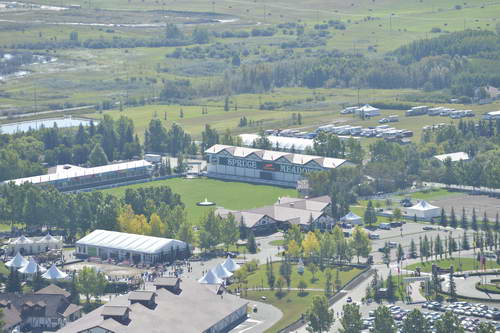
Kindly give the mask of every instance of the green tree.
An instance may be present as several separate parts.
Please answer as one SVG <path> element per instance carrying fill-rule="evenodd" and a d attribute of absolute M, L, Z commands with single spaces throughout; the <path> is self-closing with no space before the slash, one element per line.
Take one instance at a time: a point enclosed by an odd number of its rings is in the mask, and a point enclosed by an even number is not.
<path fill-rule="evenodd" d="M 235 244 L 238 240 L 239 236 L 239 228 L 237 223 L 233 214 L 229 213 L 227 217 L 222 220 L 221 237 L 222 242 L 226 245 L 226 249 L 228 250 L 230 245 L 231 245 Z"/>
<path fill-rule="evenodd" d="M 21 292 L 21 283 L 20 279 L 19 274 L 15 268 L 10 268 L 10 273 L 8 279 L 6 283 L 5 290 L 7 292 Z"/>
<path fill-rule="evenodd" d="M 392 315 L 389 310 L 386 306 L 379 306 L 375 311 L 374 324 L 374 328 L 373 332 L 378 333 L 395 333 L 396 329 L 394 321 Z"/>
<path fill-rule="evenodd" d="M 298 284 L 299 293 L 300 295 L 304 295 L 305 294 L 305 290 L 308 286 L 307 284 L 304 280 L 300 280 Z"/>
<path fill-rule="evenodd" d="M 311 333 L 320 333 L 329 331 L 334 321 L 334 311 L 329 309 L 329 304 L 327 298 L 323 296 L 314 296 L 312 304 L 310 308 L 306 313 L 307 331 Z"/>
<path fill-rule="evenodd" d="M 471 227 L 476 233 L 478 230 L 477 216 L 476 213 L 475 208 L 473 208 L 472 213 L 472 218 Z"/>
<path fill-rule="evenodd" d="M 80 304 L 80 295 L 78 290 L 77 281 L 76 271 L 74 271 L 72 277 L 70 288 L 70 302 L 74 304 Z"/>
<path fill-rule="evenodd" d="M 457 316 L 452 313 L 453 312 L 447 311 L 440 319 L 436 321 L 434 326 L 435 328 L 435 332 L 438 333 L 464 333 L 465 331 L 461 324 L 461 323 Z"/>
<path fill-rule="evenodd" d="M 410 244 L 410 257 L 412 258 L 416 258 L 417 256 L 417 250 L 415 242 L 413 238 L 412 237 Z"/>
<path fill-rule="evenodd" d="M 402 212 L 400 208 L 395 208 L 393 212 L 393 217 L 396 221 L 400 221 L 402 218 Z"/>
<path fill-rule="evenodd" d="M 279 276 L 276 281 L 276 287 L 278 290 L 278 294 L 279 296 L 283 295 L 283 287 L 284 287 L 286 283 L 284 278 L 281 276 Z"/>
<path fill-rule="evenodd" d="M 168 39 L 184 39 L 184 36 L 181 30 L 174 24 L 170 23 L 166 25 L 165 36 Z"/>
<path fill-rule="evenodd" d="M 453 272 L 454 274 L 453 266 L 450 267 L 449 280 L 449 292 L 451 299 L 456 299 L 456 282 L 455 284 L 454 279 Z"/>
<path fill-rule="evenodd" d="M 254 254 L 257 253 L 257 246 L 254 234 L 252 230 L 251 229 L 247 240 L 247 248 L 249 252 L 250 253 Z"/>
<path fill-rule="evenodd" d="M 476 331 L 476 333 L 495 333 L 496 331 L 495 327 L 490 323 L 481 322 L 478 327 Z"/>
<path fill-rule="evenodd" d="M 94 167 L 99 166 L 107 165 L 109 162 L 106 154 L 103 149 L 99 143 L 97 143 L 92 150 L 89 156 L 89 165 Z"/>
<path fill-rule="evenodd" d="M 285 256 L 285 257 L 280 266 L 280 274 L 285 280 L 288 288 L 289 290 L 291 285 L 292 269 L 292 265 L 291 265 L 289 256 Z"/>
<path fill-rule="evenodd" d="M 367 206 L 367 207 L 364 213 L 364 221 L 368 226 L 372 226 L 377 220 L 377 218 L 373 204 L 371 200 L 369 200 Z"/>
<path fill-rule="evenodd" d="M 444 208 L 442 208 L 441 213 L 440 219 L 439 223 L 441 227 L 447 227 L 448 223 L 447 216 L 445 211 Z"/>
<path fill-rule="evenodd" d="M 414 309 L 407 315 L 403 322 L 403 331 L 406 333 L 431 333 L 430 325 L 427 319 L 423 316 L 422 312 L 417 309 Z"/>
<path fill-rule="evenodd" d="M 192 38 L 195 44 L 205 44 L 209 42 L 209 34 L 207 30 L 203 28 L 199 27 L 197 27 L 193 30 L 192 34 Z"/>
<path fill-rule="evenodd" d="M 357 257 L 358 262 L 359 264 L 359 258 L 360 256 L 366 258 L 367 258 L 371 250 L 370 240 L 367 232 L 363 230 L 360 226 L 356 226 L 353 231 L 352 236 L 353 241 L 352 242 L 354 251 Z"/>
<path fill-rule="evenodd" d="M 266 266 L 266 275 L 268 284 L 271 290 L 274 290 L 275 282 L 276 282 L 276 278 L 274 274 L 273 264 L 272 261 L 268 260 L 267 259 Z"/>
<path fill-rule="evenodd" d="M 103 273 L 97 271 L 92 267 L 83 267 L 83 269 L 78 273 L 76 281 L 78 291 L 84 295 L 86 299 L 86 303 L 89 304 L 90 302 L 91 296 L 97 297 L 103 294 L 106 283 L 106 280 Z"/>
<path fill-rule="evenodd" d="M 332 295 L 333 279 L 333 275 L 331 269 L 327 268 L 325 272 L 325 281 L 324 292 L 326 297 L 330 297 Z"/>
<path fill-rule="evenodd" d="M 396 287 L 393 280 L 391 271 L 390 270 L 387 280 L 386 285 L 387 293 L 387 298 L 390 302 L 391 301 L 395 300 L 395 291 Z"/>
<path fill-rule="evenodd" d="M 468 223 L 467 217 L 464 206 L 462 210 L 461 223 L 461 228 L 465 231 L 467 231 L 469 226 Z"/>
<path fill-rule="evenodd" d="M 359 333 L 362 331 L 363 327 L 359 305 L 353 303 L 349 304 L 345 304 L 343 307 L 343 316 L 340 320 L 342 326 L 339 330 L 340 333 Z"/>
<path fill-rule="evenodd" d="M 318 265 L 312 262 L 308 265 L 308 269 L 311 271 L 312 277 L 312 282 L 316 281 L 316 275 L 319 270 L 319 269 Z"/>
<path fill-rule="evenodd" d="M 450 226 L 455 229 L 457 228 L 458 224 L 458 223 L 455 212 L 453 206 L 451 210 L 450 221 Z"/>

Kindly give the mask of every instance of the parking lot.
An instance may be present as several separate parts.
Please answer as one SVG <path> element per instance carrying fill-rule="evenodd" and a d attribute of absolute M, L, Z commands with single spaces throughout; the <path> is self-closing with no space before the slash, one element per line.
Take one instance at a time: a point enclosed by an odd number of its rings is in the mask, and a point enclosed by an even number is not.
<path fill-rule="evenodd" d="M 457 302 L 449 303 L 427 302 L 419 305 L 408 305 L 404 304 L 390 305 L 388 307 L 397 326 L 401 328 L 404 320 L 409 312 L 416 308 L 420 310 L 429 322 L 432 328 L 437 320 L 447 311 L 453 312 L 460 320 L 462 325 L 466 331 L 473 332 L 477 329 L 478 325 L 482 322 L 490 322 L 499 332 L 500 328 L 500 310 L 496 307 L 479 303 Z M 363 318 L 364 332 L 370 332 L 373 327 L 375 310 L 379 304 L 371 304 L 361 308 Z"/>

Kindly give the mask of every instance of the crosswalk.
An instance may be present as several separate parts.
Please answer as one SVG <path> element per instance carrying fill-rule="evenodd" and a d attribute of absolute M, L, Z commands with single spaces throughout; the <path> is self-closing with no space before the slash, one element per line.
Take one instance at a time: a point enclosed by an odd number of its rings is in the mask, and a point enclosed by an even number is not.
<path fill-rule="evenodd" d="M 236 327 L 232 330 L 230 331 L 233 333 L 243 333 L 247 331 L 252 329 L 262 323 L 263 322 L 255 319 L 249 318 L 248 319 Z"/>

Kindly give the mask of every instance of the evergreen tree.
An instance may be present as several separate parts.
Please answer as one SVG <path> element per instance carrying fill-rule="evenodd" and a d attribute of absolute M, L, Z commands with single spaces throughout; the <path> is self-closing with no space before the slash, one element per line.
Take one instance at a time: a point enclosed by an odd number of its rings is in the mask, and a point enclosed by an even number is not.
<path fill-rule="evenodd" d="M 484 231 L 488 231 L 490 227 L 488 218 L 485 210 L 483 217 L 482 223 L 482 227 Z"/>
<path fill-rule="evenodd" d="M 447 216 L 445 211 L 444 208 L 442 208 L 441 213 L 440 219 L 439 223 L 441 227 L 447 227 L 448 223 Z"/>
<path fill-rule="evenodd" d="M 449 292 L 450 296 L 452 299 L 456 299 L 456 285 L 454 281 L 454 277 L 453 272 L 454 274 L 453 266 L 450 267 L 449 280 Z"/>
<path fill-rule="evenodd" d="M 450 226 L 455 229 L 457 228 L 458 224 L 454 209 L 453 206 L 451 210 L 450 222 Z"/>
<path fill-rule="evenodd" d="M 274 290 L 274 286 L 276 281 L 276 278 L 274 274 L 273 265 L 272 261 L 271 261 L 268 259 L 266 263 L 266 275 L 268 284 L 271 290 Z"/>
<path fill-rule="evenodd" d="M 396 328 L 395 323 L 392 314 L 386 306 L 380 305 L 375 311 L 374 324 L 373 333 L 396 333 Z"/>
<path fill-rule="evenodd" d="M 324 292 L 326 297 L 330 297 L 332 295 L 333 277 L 331 269 L 326 269 L 325 276 L 325 281 Z"/>
<path fill-rule="evenodd" d="M 248 251 L 253 254 L 257 253 L 257 246 L 254 234 L 252 230 L 250 230 L 250 232 L 248 236 L 247 245 Z"/>
<path fill-rule="evenodd" d="M 469 250 L 470 248 L 470 246 L 469 242 L 467 232 L 464 232 L 462 240 L 462 249 L 465 250 Z"/>
<path fill-rule="evenodd" d="M 476 213 L 475 208 L 473 208 L 472 213 L 472 218 L 471 227 L 473 230 L 477 232 L 478 230 L 478 226 Z"/>
<path fill-rule="evenodd" d="M 416 258 L 417 256 L 417 251 L 415 242 L 413 238 L 412 237 L 410 244 L 410 257 L 412 258 Z"/>
<path fill-rule="evenodd" d="M 19 274 L 15 268 L 10 268 L 10 273 L 8 279 L 6 283 L 5 290 L 7 292 L 21 292 L 21 283 L 20 279 Z"/>
<path fill-rule="evenodd" d="M 103 149 L 99 143 L 97 143 L 92 150 L 89 156 L 89 165 L 93 167 L 107 165 L 109 162 L 107 156 Z"/>
<path fill-rule="evenodd" d="M 45 281 L 42 277 L 41 275 L 42 275 L 40 271 L 37 271 L 33 277 L 33 279 L 31 283 L 33 291 L 35 292 L 45 287 L 46 286 L 46 282 Z"/>
<path fill-rule="evenodd" d="M 389 271 L 389 274 L 386 283 L 387 294 L 387 298 L 390 302 L 391 301 L 395 300 L 395 288 L 396 288 L 393 280 L 391 271 Z"/>
<path fill-rule="evenodd" d="M 80 304 L 80 295 L 78 289 L 76 278 L 76 271 L 73 271 L 73 273 L 70 288 L 70 302 L 74 304 Z"/>
<path fill-rule="evenodd" d="M 464 206 L 462 210 L 461 223 L 461 228 L 465 231 L 467 231 L 469 226 L 468 224 L 468 220 L 466 214 Z"/>
<path fill-rule="evenodd" d="M 498 211 L 496 214 L 494 229 L 495 232 L 500 232 L 500 219 Z"/>

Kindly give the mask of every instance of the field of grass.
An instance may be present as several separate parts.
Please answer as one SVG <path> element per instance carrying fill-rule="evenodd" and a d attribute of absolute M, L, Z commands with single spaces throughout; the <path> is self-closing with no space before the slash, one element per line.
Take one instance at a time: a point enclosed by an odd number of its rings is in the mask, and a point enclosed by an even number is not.
<path fill-rule="evenodd" d="M 451 192 L 445 189 L 432 189 L 434 190 L 420 192 L 416 192 L 409 195 L 411 198 L 421 200 L 425 200 L 427 201 L 451 197 L 460 195 L 460 193 Z"/>
<path fill-rule="evenodd" d="M 314 296 L 320 296 L 324 294 L 321 292 L 306 292 L 300 296 L 298 291 L 284 291 L 284 294 L 278 296 L 276 291 L 266 290 L 262 291 L 248 291 L 244 298 L 267 303 L 276 307 L 282 311 L 283 315 L 281 319 L 277 323 L 264 332 L 269 333 L 277 332 L 281 329 L 289 325 L 298 319 L 299 319 L 302 314 L 305 313 L 311 304 Z M 265 301 L 260 300 L 262 296 L 266 297 Z"/>
<path fill-rule="evenodd" d="M 324 289 L 325 285 L 325 271 L 318 270 L 314 279 L 310 270 L 307 266 L 303 274 L 299 274 L 297 271 L 297 265 L 292 265 L 291 288 L 298 288 L 298 285 L 301 280 L 307 284 L 307 288 L 314 289 Z M 249 275 L 247 279 L 249 288 L 269 288 L 266 275 L 266 265 L 261 265 L 258 270 Z M 361 269 L 349 267 L 332 268 L 333 274 L 333 280 L 335 280 L 337 269 L 339 272 L 339 277 L 343 285 L 352 279 L 360 273 Z M 279 269 L 281 265 L 280 263 L 273 263 L 273 271 L 276 277 L 280 276 Z"/>
<path fill-rule="evenodd" d="M 459 271 L 461 266 L 461 271 L 477 270 L 480 266 L 478 261 L 472 258 L 461 258 L 460 261 L 457 257 L 452 259 L 446 259 L 434 261 L 430 261 L 422 263 L 417 263 L 409 265 L 405 268 L 408 270 L 414 270 L 419 266 L 423 272 L 431 272 L 432 268 L 432 264 L 436 264 L 440 268 L 446 269 L 453 265 L 455 270 Z M 497 264 L 495 260 L 487 260 L 486 265 L 486 269 L 495 269 L 500 268 L 500 265 Z"/>
<path fill-rule="evenodd" d="M 194 179 L 175 178 L 171 179 L 119 187 L 103 190 L 103 192 L 119 197 L 123 196 L 127 188 L 134 188 L 166 185 L 170 187 L 173 192 L 180 194 L 182 202 L 185 204 L 188 217 L 193 223 L 197 224 L 211 208 L 197 206 L 196 203 L 202 201 L 206 198 L 210 201 L 215 202 L 217 206 L 221 206 L 232 210 L 250 209 L 273 204 L 277 201 L 278 197 L 287 196 L 297 196 L 296 190 L 271 186 L 247 184 L 248 183 L 229 182 L 204 178 Z"/>

